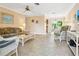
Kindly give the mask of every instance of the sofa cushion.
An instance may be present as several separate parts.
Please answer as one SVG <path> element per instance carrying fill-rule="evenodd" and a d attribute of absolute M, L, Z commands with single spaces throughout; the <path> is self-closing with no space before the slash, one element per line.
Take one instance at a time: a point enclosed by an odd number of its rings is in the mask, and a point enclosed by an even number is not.
<path fill-rule="evenodd" d="M 14 33 L 16 34 L 14 35 L 19 34 L 23 33 L 23 30 L 20 28 L 10 27 L 3 27 L 5 28 L 0 28 L 0 35 L 10 34 Z"/>
<path fill-rule="evenodd" d="M 19 35 L 24 34 L 25 34 L 27 33 L 20 28 L 12 27 L 3 27 L 5 28 L 0 28 L 0 34 L 3 38 L 7 38 Z"/>
<path fill-rule="evenodd" d="M 4 37 L 2 38 L 7 38 L 11 37 L 16 36 L 16 33 L 13 33 L 9 34 L 1 35 Z"/>

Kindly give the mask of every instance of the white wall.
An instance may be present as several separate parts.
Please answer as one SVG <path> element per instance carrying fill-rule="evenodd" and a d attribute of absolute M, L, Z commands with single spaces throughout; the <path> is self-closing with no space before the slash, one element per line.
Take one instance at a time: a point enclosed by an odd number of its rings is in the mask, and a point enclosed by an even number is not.
<path fill-rule="evenodd" d="M 26 17 L 26 31 L 30 31 L 31 33 L 38 34 L 45 34 L 45 29 L 44 22 L 45 24 L 44 17 L 45 16 L 34 16 L 30 17 Z M 32 22 L 32 18 L 34 21 L 34 22 Z M 38 22 L 37 24 L 36 22 L 37 20 Z"/>
<path fill-rule="evenodd" d="M 46 34 L 46 24 L 45 26 L 46 22 L 46 19 L 48 19 L 48 24 L 49 22 L 48 27 L 48 32 L 50 33 L 52 30 L 52 24 L 54 20 L 55 22 L 56 17 L 55 19 L 55 15 L 54 17 L 50 17 L 54 15 L 49 16 L 51 15 L 49 15 L 47 16 L 34 16 L 26 17 L 26 31 L 30 31 L 31 33 L 40 34 Z M 58 21 L 60 18 L 63 22 L 63 18 L 62 20 L 63 17 L 62 17 L 61 16 L 57 17 Z M 36 23 L 36 20 L 38 20 L 38 23 Z M 32 22 L 32 18 L 34 21 L 35 22 Z"/>
<path fill-rule="evenodd" d="M 8 9 L 1 7 L 0 8 L 0 27 L 20 27 L 24 28 L 23 24 L 25 23 L 25 16 L 17 13 Z M 8 14 L 13 16 L 13 23 L 11 24 L 6 24 L 2 23 L 2 13 Z"/>
<path fill-rule="evenodd" d="M 79 3 L 76 3 L 75 5 L 71 10 L 66 17 L 66 22 L 65 23 L 71 26 L 71 30 L 75 30 L 79 32 L 79 22 L 77 22 L 74 16 L 75 16 L 77 10 L 79 10 Z"/>

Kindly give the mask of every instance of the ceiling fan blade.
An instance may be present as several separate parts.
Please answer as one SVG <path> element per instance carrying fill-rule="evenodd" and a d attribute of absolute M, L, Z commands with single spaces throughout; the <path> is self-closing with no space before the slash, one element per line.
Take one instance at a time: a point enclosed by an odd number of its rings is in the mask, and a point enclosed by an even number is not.
<path fill-rule="evenodd" d="M 38 3 L 33 3 L 36 5 L 41 5 Z"/>

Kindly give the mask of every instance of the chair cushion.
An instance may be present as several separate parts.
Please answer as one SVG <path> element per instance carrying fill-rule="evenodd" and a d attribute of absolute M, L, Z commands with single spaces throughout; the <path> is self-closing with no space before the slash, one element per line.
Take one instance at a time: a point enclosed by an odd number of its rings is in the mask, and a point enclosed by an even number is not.
<path fill-rule="evenodd" d="M 61 34 L 60 29 L 60 28 L 54 30 L 54 35 L 59 36 L 60 36 L 60 32 Z"/>
<path fill-rule="evenodd" d="M 59 36 L 60 36 L 60 33 L 54 33 L 54 35 Z"/>
<path fill-rule="evenodd" d="M 15 42 L 15 40 L 13 40 L 7 41 L 4 40 L 0 41 L 0 48 L 3 48 Z"/>

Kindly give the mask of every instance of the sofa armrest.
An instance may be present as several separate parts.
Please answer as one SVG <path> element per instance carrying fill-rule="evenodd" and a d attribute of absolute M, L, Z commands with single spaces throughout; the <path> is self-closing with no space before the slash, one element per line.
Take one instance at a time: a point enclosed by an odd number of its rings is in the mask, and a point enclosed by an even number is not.
<path fill-rule="evenodd" d="M 4 40 L 10 40 L 19 39 L 19 37 L 15 36 L 7 38 L 4 38 Z"/>

